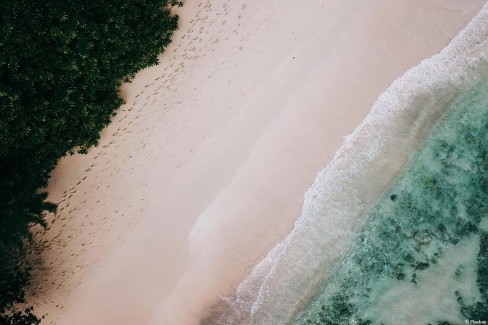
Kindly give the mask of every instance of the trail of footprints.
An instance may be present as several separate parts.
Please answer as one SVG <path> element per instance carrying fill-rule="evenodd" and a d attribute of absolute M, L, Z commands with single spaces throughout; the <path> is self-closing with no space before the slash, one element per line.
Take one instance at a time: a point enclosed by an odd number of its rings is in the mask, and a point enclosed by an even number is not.
<path fill-rule="evenodd" d="M 110 206 L 115 207 L 127 204 L 123 198 L 117 198 L 110 192 L 111 184 L 123 180 L 127 169 L 113 166 L 127 166 L 133 157 L 146 153 L 148 141 L 153 131 L 164 117 L 166 108 L 183 103 L 174 95 L 179 83 L 199 61 L 203 60 L 211 49 L 219 44 L 219 35 L 228 33 L 230 26 L 225 18 L 229 15 L 229 2 L 218 5 L 209 0 L 199 2 L 197 13 L 182 36 L 174 41 L 172 54 L 163 56 L 160 66 L 161 74 L 156 77 L 137 94 L 130 105 L 124 105 L 118 113 L 109 129 L 113 129 L 105 143 L 99 147 L 91 149 L 93 160 L 71 187 L 65 191 L 57 203 L 58 207 L 56 214 L 47 216 L 49 228 L 46 234 L 40 228 L 35 236 L 39 239 L 31 252 L 30 258 L 34 266 L 32 286 L 30 290 L 31 301 L 42 310 L 42 306 L 54 306 L 60 310 L 66 308 L 65 304 L 66 296 L 81 283 L 82 276 L 81 272 L 105 256 L 88 257 L 86 252 L 102 245 L 99 241 L 100 230 L 108 232 L 117 227 L 120 218 L 126 216 L 118 210 L 108 211 Z M 130 214 L 144 214 L 143 197 L 138 206 L 129 206 Z M 95 179 L 93 174 L 95 172 L 110 172 L 109 183 Z M 47 320 L 55 325 L 57 317 L 48 315 Z M 128 219 L 125 228 L 138 220 Z M 176 64 L 176 58 L 184 58 L 183 62 Z M 139 134 L 138 140 L 130 135 L 134 133 Z M 218 72 L 218 65 L 209 77 Z M 245 3 L 239 9 L 243 12 L 246 8 Z M 91 210 L 86 209 L 87 204 L 94 206 Z M 112 164 L 116 157 L 118 163 Z M 129 146 L 131 150 L 123 150 Z M 73 278 L 77 281 L 67 281 Z M 233 33 L 239 32 L 234 28 Z"/>

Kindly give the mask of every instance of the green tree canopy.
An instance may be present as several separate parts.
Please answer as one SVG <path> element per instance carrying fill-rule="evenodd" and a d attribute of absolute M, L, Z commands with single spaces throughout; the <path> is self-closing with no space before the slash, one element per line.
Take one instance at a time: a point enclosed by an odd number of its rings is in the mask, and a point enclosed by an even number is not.
<path fill-rule="evenodd" d="M 51 172 L 60 158 L 77 150 L 82 153 L 97 144 L 101 130 L 110 123 L 110 119 L 123 102 L 117 91 L 122 82 L 128 81 L 140 70 L 158 63 L 158 56 L 170 42 L 171 36 L 177 27 L 178 17 L 171 13 L 171 7 L 180 6 L 182 2 L 171 0 L 100 0 L 96 1 L 78 0 L 47 0 L 43 1 L 25 0 L 1 0 L 0 5 L 0 296 L 8 291 L 6 287 L 16 270 L 5 270 L 9 264 L 2 261 L 23 255 L 22 250 L 30 236 L 29 227 L 35 223 L 45 226 L 44 213 L 55 211 L 56 205 L 45 201 L 47 195 L 41 191 L 47 184 Z M 23 297 L 13 294 L 7 300 L 0 298 L 0 314 L 14 302 L 22 301 Z M 28 278 L 20 276 L 24 284 L 28 282 Z"/>

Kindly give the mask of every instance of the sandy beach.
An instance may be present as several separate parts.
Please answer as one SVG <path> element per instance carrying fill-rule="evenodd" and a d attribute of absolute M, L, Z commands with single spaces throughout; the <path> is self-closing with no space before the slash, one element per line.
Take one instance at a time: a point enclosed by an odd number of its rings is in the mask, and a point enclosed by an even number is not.
<path fill-rule="evenodd" d="M 304 194 L 318 173 L 331 159 L 343 140 L 363 119 L 378 96 L 397 78 L 410 68 L 441 50 L 469 21 L 485 1 L 425 0 L 311 1 L 289 3 L 242 0 L 230 2 L 193 1 L 178 9 L 180 27 L 158 66 L 140 72 L 132 83 L 124 86 L 121 91 L 126 103 L 103 134 L 99 145 L 87 154 L 63 158 L 54 172 L 49 187 L 50 199 L 60 204 L 57 216 L 49 216 L 52 226 L 40 239 L 43 247 L 42 264 L 35 271 L 29 299 L 39 314 L 47 314 L 44 324 L 197 324 L 208 307 L 230 294 L 261 258 L 289 232 L 302 207 Z"/>

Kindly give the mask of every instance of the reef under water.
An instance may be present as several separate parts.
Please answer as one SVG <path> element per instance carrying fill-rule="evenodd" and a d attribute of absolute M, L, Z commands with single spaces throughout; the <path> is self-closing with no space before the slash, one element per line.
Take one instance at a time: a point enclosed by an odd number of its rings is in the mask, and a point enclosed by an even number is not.
<path fill-rule="evenodd" d="M 488 81 L 483 81 L 459 97 L 432 129 L 429 135 L 367 218 L 358 234 L 345 253 L 316 289 L 312 299 L 306 303 L 294 321 L 299 324 L 459 324 L 469 320 L 488 320 Z"/>

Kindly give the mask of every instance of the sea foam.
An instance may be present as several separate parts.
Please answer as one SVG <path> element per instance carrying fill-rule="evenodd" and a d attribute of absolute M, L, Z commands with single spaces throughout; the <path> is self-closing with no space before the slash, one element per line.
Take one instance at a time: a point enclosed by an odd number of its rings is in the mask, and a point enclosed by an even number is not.
<path fill-rule="evenodd" d="M 234 297 L 225 298 L 225 309 L 212 317 L 212 323 L 223 324 L 288 324 L 309 300 L 322 279 L 329 273 L 331 268 L 339 259 L 386 189 L 435 123 L 459 95 L 488 75 L 488 4 L 479 13 L 455 39 L 438 54 L 411 69 L 393 83 L 378 99 L 365 119 L 344 142 L 329 165 L 319 173 L 314 183 L 306 193 L 301 216 L 297 220 L 294 228 L 284 240 L 273 248 L 238 287 Z"/>

